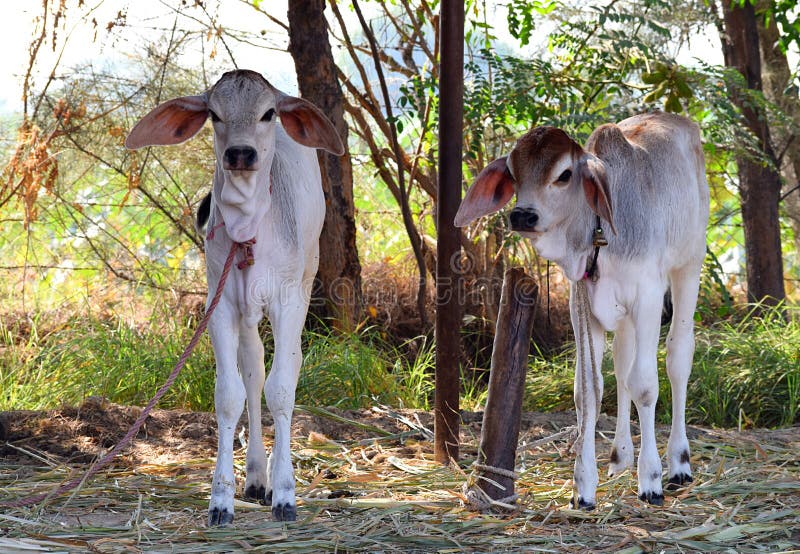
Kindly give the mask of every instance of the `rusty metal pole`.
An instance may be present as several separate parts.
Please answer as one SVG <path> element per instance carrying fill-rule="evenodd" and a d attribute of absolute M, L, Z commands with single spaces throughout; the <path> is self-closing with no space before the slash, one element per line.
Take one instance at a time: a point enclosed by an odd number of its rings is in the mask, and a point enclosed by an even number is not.
<path fill-rule="evenodd" d="M 459 404 L 459 375 L 461 311 L 457 266 L 460 252 L 460 232 L 453 224 L 461 199 L 462 177 L 463 105 L 464 5 L 463 0 L 442 0 L 440 14 L 439 161 L 437 217 L 437 257 L 436 286 L 437 298 L 435 331 L 436 347 L 435 390 L 435 459 L 441 463 L 448 463 L 450 459 L 457 460 L 459 455 L 459 427 L 460 423 Z"/>

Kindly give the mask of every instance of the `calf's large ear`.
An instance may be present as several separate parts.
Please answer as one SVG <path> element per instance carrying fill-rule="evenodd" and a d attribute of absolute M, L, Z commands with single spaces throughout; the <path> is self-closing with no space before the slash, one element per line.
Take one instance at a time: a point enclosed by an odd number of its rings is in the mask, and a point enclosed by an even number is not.
<path fill-rule="evenodd" d="M 202 96 L 190 96 L 173 99 L 159 105 L 142 118 L 129 133 L 125 142 L 125 146 L 130 149 L 138 149 L 146 146 L 159 145 L 173 145 L 181 143 L 191 138 L 201 130 L 209 114 L 206 97 Z"/>
<path fill-rule="evenodd" d="M 614 234 L 617 234 L 613 219 L 613 213 L 605 168 L 604 164 L 599 160 L 595 158 L 587 158 L 581 162 L 581 176 L 585 198 L 588 204 L 594 213 L 604 219 L 609 223 Z"/>
<path fill-rule="evenodd" d="M 501 157 L 488 164 L 480 173 L 466 194 L 455 217 L 454 223 L 456 227 L 463 227 L 480 217 L 496 212 L 503 208 L 514 195 L 514 180 L 508 168 L 506 157 Z"/>
<path fill-rule="evenodd" d="M 303 99 L 279 93 L 276 102 L 276 110 L 281 119 L 282 125 L 291 138 L 300 144 L 308 147 L 324 149 L 333 154 L 339 156 L 343 154 L 345 150 L 338 133 L 328 118 L 313 104 Z"/>

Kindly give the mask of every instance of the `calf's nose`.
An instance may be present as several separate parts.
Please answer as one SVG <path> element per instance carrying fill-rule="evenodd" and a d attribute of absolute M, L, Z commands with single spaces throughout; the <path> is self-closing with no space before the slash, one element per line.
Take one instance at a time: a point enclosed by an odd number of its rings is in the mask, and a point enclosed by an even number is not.
<path fill-rule="evenodd" d="M 534 210 L 527 208 L 521 208 L 517 207 L 510 212 L 509 219 L 512 230 L 525 232 L 534 230 L 539 217 Z"/>
<path fill-rule="evenodd" d="M 231 146 L 225 150 L 223 157 L 223 167 L 227 170 L 253 170 L 258 158 L 256 150 L 252 147 L 248 146 Z"/>

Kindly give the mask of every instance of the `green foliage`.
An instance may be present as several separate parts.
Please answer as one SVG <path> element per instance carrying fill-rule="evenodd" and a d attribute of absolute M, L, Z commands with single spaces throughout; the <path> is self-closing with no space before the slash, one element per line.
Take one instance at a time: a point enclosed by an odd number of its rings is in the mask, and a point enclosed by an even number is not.
<path fill-rule="evenodd" d="M 696 321 L 715 321 L 720 318 L 725 318 L 733 315 L 733 300 L 724 281 L 724 272 L 719 260 L 710 248 L 708 247 L 704 267 L 701 276 L 700 289 L 695 317 Z"/>
<path fill-rule="evenodd" d="M 796 0 L 773 0 L 765 11 L 761 14 L 766 24 L 769 23 L 770 19 L 774 19 L 781 31 L 779 45 L 785 54 L 791 46 L 800 47 L 800 14 L 798 13 Z"/>
<path fill-rule="evenodd" d="M 722 427 L 746 426 L 765 427 L 794 425 L 800 421 L 800 323 L 798 310 L 785 307 L 770 310 L 760 307 L 767 312 L 760 317 L 746 317 L 740 322 L 720 321 L 698 331 L 693 376 L 690 381 L 687 411 L 687 420 Z M 787 310 L 791 318 L 787 324 L 781 309 Z"/>
<path fill-rule="evenodd" d="M 49 145 L 52 163 L 57 163 L 58 180 L 36 195 L 36 219 L 24 222 L 22 200 L 4 205 L 8 223 L 0 234 L 0 255 L 14 267 L 29 266 L 39 279 L 24 282 L 23 294 L 37 306 L 50 307 L 75 294 L 75 290 L 90 290 L 92 281 L 113 274 L 120 289 L 130 283 L 151 288 L 197 290 L 202 279 L 201 244 L 193 223 L 194 206 L 209 189 L 212 167 L 207 152 L 211 150 L 209 131 L 203 131 L 195 141 L 206 143 L 194 148 L 177 148 L 166 154 L 160 151 L 130 152 L 123 147 L 123 139 L 137 118 L 163 98 L 198 92 L 204 79 L 200 71 L 180 67 L 176 45 L 157 44 L 145 58 L 124 67 L 100 68 L 90 63 L 59 74 L 37 101 L 43 107 L 36 113 L 33 123 L 45 135 L 54 137 Z M 174 53 L 175 59 L 163 60 L 161 51 Z"/>
<path fill-rule="evenodd" d="M 190 339 L 197 321 L 193 318 L 177 320 L 169 312 L 153 315 L 148 325 L 133 326 L 125 318 L 75 317 L 41 335 L 39 321 L 23 333 L 21 322 L 10 326 L 0 323 L 0 409 L 46 409 L 64 404 L 77 405 L 89 396 L 102 396 L 121 404 L 145 405 L 168 376 Z M 296 396 L 300 404 L 354 408 L 370 406 L 376 402 L 411 408 L 428 409 L 433 390 L 433 350 L 423 343 L 416 356 L 409 357 L 382 341 L 373 329 L 349 335 L 309 331 L 304 334 L 304 360 Z M 215 363 L 209 339 L 204 335 L 173 386 L 160 402 L 159 407 L 209 411 L 213 409 Z M 266 361 L 268 371 L 272 353 L 267 331 Z"/>
<path fill-rule="evenodd" d="M 159 314 L 144 328 L 136 328 L 122 318 L 108 320 L 93 316 L 71 318 L 44 335 L 39 335 L 38 323 L 34 323 L 24 344 L 18 344 L 19 324 L 11 328 L 0 325 L 5 348 L 0 353 L 0 388 L 3 392 L 0 409 L 42 409 L 68 404 L 78 405 L 89 396 L 104 396 L 118 403 L 144 405 L 165 380 L 192 334 L 196 321 L 190 320 L 179 323 L 165 314 Z M 186 407 L 202 410 L 211 409 L 214 384 L 213 356 L 208 339 L 203 338 L 179 378 L 160 403 L 164 407 Z"/>
<path fill-rule="evenodd" d="M 654 86 L 653 90 L 643 98 L 644 102 L 652 103 L 664 97 L 664 111 L 679 113 L 683 111 L 681 99 L 688 100 L 693 98 L 694 94 L 688 83 L 689 77 L 684 69 L 677 66 L 658 62 L 652 71 L 643 73 L 641 77 L 643 83 Z"/>
<path fill-rule="evenodd" d="M 508 27 L 513 36 L 519 40 L 521 45 L 527 45 L 535 28 L 534 14 L 542 16 L 548 15 L 559 7 L 560 3 L 553 0 L 545 0 L 547 1 L 535 0 L 532 2 L 524 0 L 512 0 L 508 5 Z"/>
<path fill-rule="evenodd" d="M 573 392 L 575 357 L 575 349 L 573 344 L 547 357 L 540 351 L 533 353 L 529 358 L 529 366 L 526 378 L 525 393 L 523 401 L 523 409 L 529 411 L 560 411 L 574 409 Z"/>
<path fill-rule="evenodd" d="M 800 311 L 788 308 L 790 318 L 787 324 L 780 309 L 761 308 L 767 312 L 761 317 L 746 316 L 740 321 L 718 320 L 708 326 L 699 325 L 696 329 L 696 350 L 689 384 L 686 416 L 688 423 L 721 427 L 775 427 L 795 425 L 800 420 Z M 524 409 L 545 411 L 574 409 L 573 390 L 575 347 L 571 345 L 548 359 L 539 354 L 532 357 L 526 382 Z M 663 335 L 659 355 L 659 396 L 656 415 L 664 424 L 671 421 L 671 391 L 665 368 L 666 355 Z M 611 358 L 608 354 L 603 362 L 604 384 L 603 411 L 611 415 L 616 413 L 616 385 Z"/>
<path fill-rule="evenodd" d="M 305 360 L 298 384 L 297 402 L 301 404 L 355 408 L 370 406 L 376 403 L 411 408 L 428 409 L 433 386 L 429 376 L 433 366 L 433 356 L 430 349 L 423 347 L 417 357 L 410 362 L 402 357 L 399 351 L 383 342 L 374 330 L 368 329 L 357 334 L 339 335 L 332 332 L 326 334 L 310 332 L 305 335 Z"/>
<path fill-rule="evenodd" d="M 94 316 L 72 319 L 42 334 L 43 323 L 34 321 L 23 334 L 23 323 L 0 324 L 0 410 L 49 408 L 67 404 L 77 405 L 90 396 L 103 396 L 117 403 L 144 405 L 168 375 L 190 337 L 196 322 L 191 318 L 179 322 L 162 314 L 154 315 L 149 325 L 134 327 L 122 318 L 104 319 Z M 748 316 L 739 321 L 721 321 L 696 328 L 696 350 L 687 403 L 687 422 L 722 427 L 771 427 L 798 424 L 800 414 L 800 311 L 788 308 L 788 323 L 779 310 L 768 310 L 762 318 Z M 360 409 L 377 403 L 409 408 L 431 409 L 433 397 L 434 345 L 421 339 L 396 347 L 385 343 L 374 328 L 347 335 L 307 331 L 303 336 L 304 360 L 296 396 L 298 404 Z M 523 409 L 547 412 L 572 409 L 575 350 L 571 345 L 553 354 L 533 353 L 530 358 Z M 213 410 L 214 360 L 208 339 L 204 338 L 160 406 L 204 410 Z M 486 401 L 486 373 L 477 371 L 462 376 L 461 408 L 481 411 Z M 662 423 L 669 423 L 671 393 L 665 370 L 665 352 L 663 348 L 659 351 L 659 396 L 657 413 Z M 604 411 L 614 415 L 616 408 L 615 380 L 610 355 L 602 363 L 605 378 Z M 268 369 L 271 357 L 268 339 L 266 357 Z"/>

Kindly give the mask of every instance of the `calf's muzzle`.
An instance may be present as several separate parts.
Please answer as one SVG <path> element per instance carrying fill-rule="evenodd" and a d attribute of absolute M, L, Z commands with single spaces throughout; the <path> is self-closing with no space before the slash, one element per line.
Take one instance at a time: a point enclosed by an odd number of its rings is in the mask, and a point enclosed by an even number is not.
<path fill-rule="evenodd" d="M 223 157 L 223 167 L 227 170 L 236 170 L 253 171 L 258 160 L 257 152 L 253 147 L 247 146 L 231 146 L 225 150 Z"/>
<path fill-rule="evenodd" d="M 535 227 L 538 220 L 538 215 L 533 209 L 516 207 L 510 212 L 509 219 L 511 228 L 513 231 L 524 232 L 530 232 L 535 230 Z"/>

